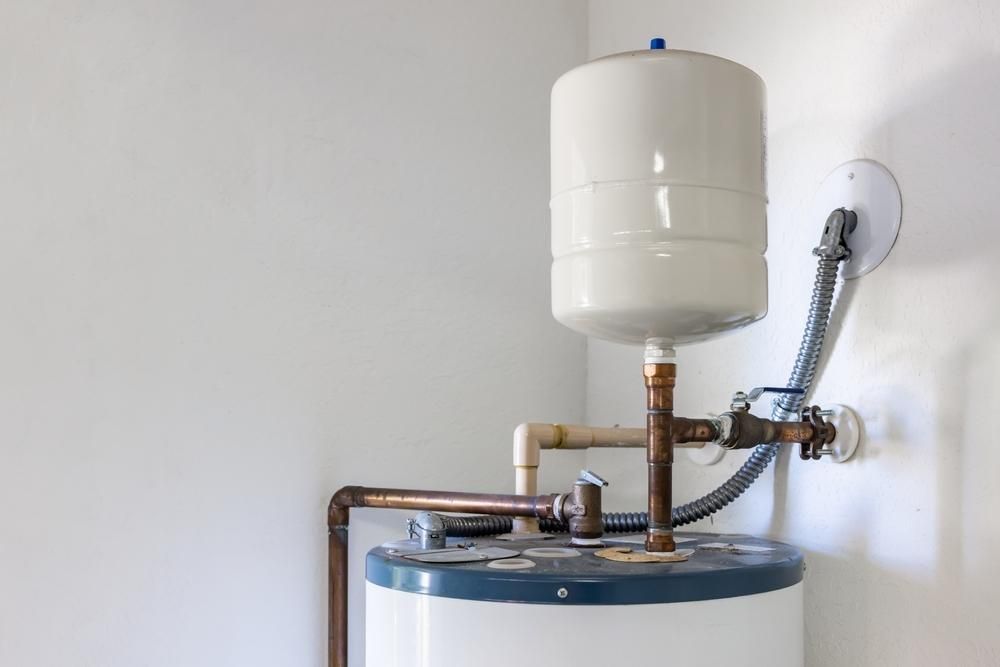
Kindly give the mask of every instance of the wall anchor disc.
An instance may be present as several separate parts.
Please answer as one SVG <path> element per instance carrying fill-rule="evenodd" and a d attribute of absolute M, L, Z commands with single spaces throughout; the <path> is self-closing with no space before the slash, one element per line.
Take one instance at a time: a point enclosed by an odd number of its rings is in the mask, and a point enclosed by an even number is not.
<path fill-rule="evenodd" d="M 807 223 L 814 226 L 817 220 L 825 220 L 832 210 L 843 207 L 854 211 L 858 217 L 858 225 L 847 241 L 852 253 L 851 258 L 842 267 L 841 276 L 846 279 L 857 278 L 873 270 L 887 257 L 895 242 L 900 228 L 902 207 L 900 190 L 893 176 L 885 166 L 872 160 L 860 159 L 847 162 L 837 167 L 823 181 L 813 200 L 812 213 Z"/>
<path fill-rule="evenodd" d="M 861 437 L 861 425 L 857 414 L 849 407 L 839 404 L 823 406 L 832 412 L 825 420 L 836 428 L 837 434 L 833 441 L 828 447 L 831 451 L 827 458 L 831 461 L 837 463 L 842 463 L 850 459 L 856 452 L 859 446 Z"/>

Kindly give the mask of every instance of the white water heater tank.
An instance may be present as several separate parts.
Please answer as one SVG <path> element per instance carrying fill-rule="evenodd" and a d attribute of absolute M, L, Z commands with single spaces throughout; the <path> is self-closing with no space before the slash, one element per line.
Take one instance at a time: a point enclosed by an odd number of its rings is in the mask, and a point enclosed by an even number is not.
<path fill-rule="evenodd" d="M 702 340 L 761 319 L 767 311 L 766 222 L 766 115 L 764 82 L 753 71 L 736 63 L 707 54 L 664 49 L 661 40 L 653 40 L 652 48 L 597 59 L 563 74 L 551 90 L 552 302 L 555 319 L 583 334 L 619 342 L 640 343 L 655 337 L 677 345 Z"/>
<path fill-rule="evenodd" d="M 783 543 L 743 536 L 677 532 L 677 541 L 692 552 L 684 563 L 613 562 L 596 556 L 595 549 L 572 548 L 567 537 L 512 542 L 493 538 L 476 538 L 472 548 L 421 552 L 416 540 L 389 543 L 369 551 L 366 562 L 366 667 L 556 667 L 654 665 L 769 667 L 803 667 L 803 557 L 799 550 Z M 604 536 L 611 546 L 634 545 L 636 537 Z M 498 549 L 512 553 L 495 561 L 487 554 Z"/>

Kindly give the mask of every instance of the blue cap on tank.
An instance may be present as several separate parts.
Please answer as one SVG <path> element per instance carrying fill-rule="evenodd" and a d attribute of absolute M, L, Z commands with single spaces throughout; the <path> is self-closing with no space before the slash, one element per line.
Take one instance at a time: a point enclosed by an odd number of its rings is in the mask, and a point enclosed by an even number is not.
<path fill-rule="evenodd" d="M 664 38 L 660 37 L 655 37 L 650 40 L 650 50 L 661 50 L 666 48 L 666 42 Z"/>

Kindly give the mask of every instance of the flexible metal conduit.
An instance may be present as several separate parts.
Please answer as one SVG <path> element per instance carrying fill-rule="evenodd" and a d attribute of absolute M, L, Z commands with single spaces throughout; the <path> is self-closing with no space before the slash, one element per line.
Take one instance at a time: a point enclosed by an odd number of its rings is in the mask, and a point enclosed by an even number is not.
<path fill-rule="evenodd" d="M 773 403 L 772 420 L 786 421 L 797 415 L 811 387 L 829 324 L 840 263 L 847 257 L 846 253 L 839 257 L 820 256 L 805 329 L 787 386 L 806 390 L 803 394 L 783 394 Z M 780 450 L 780 443 L 768 443 L 757 446 L 739 470 L 715 490 L 698 499 L 672 509 L 672 526 L 681 526 L 703 519 L 719 511 L 742 495 L 764 471 Z M 508 517 L 445 517 L 448 535 L 470 537 L 510 532 L 513 520 Z M 623 513 L 603 513 L 604 532 L 640 532 L 646 530 L 649 518 L 645 512 L 627 512 Z M 540 521 L 540 529 L 545 532 L 564 532 L 568 529 L 565 523 L 552 519 Z"/>
<path fill-rule="evenodd" d="M 502 534 L 512 532 L 515 518 L 507 516 L 442 516 L 447 535 L 451 537 L 478 537 Z M 603 532 L 610 533 L 643 532 L 647 526 L 647 512 L 635 512 L 633 513 L 602 513 Z M 568 531 L 568 523 L 555 519 L 539 519 L 539 527 L 542 533 L 564 533 Z"/>
<path fill-rule="evenodd" d="M 829 323 L 839 266 L 844 257 L 835 259 L 820 257 L 806 325 L 794 366 L 787 385 L 792 388 L 800 388 L 806 390 L 801 394 L 782 394 L 773 404 L 772 419 L 786 421 L 797 415 L 813 381 Z M 738 471 L 718 488 L 702 497 L 673 509 L 672 520 L 674 526 L 681 526 L 707 517 L 722 509 L 745 492 L 764 471 L 780 450 L 780 444 L 768 443 L 757 446 Z"/>

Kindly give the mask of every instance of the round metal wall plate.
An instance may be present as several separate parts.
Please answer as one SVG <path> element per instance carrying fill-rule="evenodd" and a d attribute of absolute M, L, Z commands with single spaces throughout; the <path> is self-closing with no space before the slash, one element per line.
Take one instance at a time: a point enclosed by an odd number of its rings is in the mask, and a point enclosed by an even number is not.
<path fill-rule="evenodd" d="M 842 277 L 849 279 L 860 277 L 873 270 L 887 257 L 898 235 L 902 211 L 901 196 L 897 183 L 888 169 L 879 163 L 871 160 L 860 159 L 847 162 L 834 169 L 824 180 L 815 196 L 811 216 L 807 223 L 815 226 L 827 218 L 830 212 L 838 208 L 846 208 L 854 211 L 858 217 L 857 229 L 848 237 L 848 245 L 852 252 L 851 259 L 842 267 Z"/>
<path fill-rule="evenodd" d="M 713 465 L 722 460 L 727 450 L 713 443 L 705 443 L 704 446 L 697 448 L 685 448 L 688 457 L 693 463 L 704 466 Z"/>
<path fill-rule="evenodd" d="M 839 463 L 845 462 L 855 454 L 860 443 L 861 435 L 861 428 L 859 419 L 854 411 L 849 407 L 839 404 L 833 404 L 826 407 L 834 413 L 826 419 L 834 426 L 837 434 L 833 441 L 829 446 L 833 453 L 828 457 L 832 462 Z"/>

